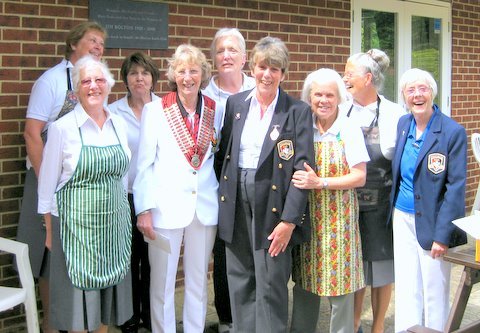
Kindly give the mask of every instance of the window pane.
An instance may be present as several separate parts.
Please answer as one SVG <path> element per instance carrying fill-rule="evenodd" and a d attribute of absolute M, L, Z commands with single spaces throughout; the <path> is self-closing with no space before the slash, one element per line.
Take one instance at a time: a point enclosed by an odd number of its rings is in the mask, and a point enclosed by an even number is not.
<path fill-rule="evenodd" d="M 438 86 L 438 93 L 434 101 L 437 105 L 441 99 L 441 72 L 440 59 L 441 23 L 441 19 L 415 16 L 412 16 L 412 68 L 419 68 L 427 71 L 431 73 L 436 81 Z"/>
<path fill-rule="evenodd" d="M 397 55 L 395 46 L 396 31 L 396 26 L 397 14 L 372 10 L 362 9 L 362 52 L 366 52 L 370 49 L 375 48 L 382 50 L 390 57 L 390 65 L 385 76 L 385 85 L 382 94 L 389 100 L 395 101 L 397 96 L 397 84 L 396 69 L 397 63 L 396 59 Z"/>

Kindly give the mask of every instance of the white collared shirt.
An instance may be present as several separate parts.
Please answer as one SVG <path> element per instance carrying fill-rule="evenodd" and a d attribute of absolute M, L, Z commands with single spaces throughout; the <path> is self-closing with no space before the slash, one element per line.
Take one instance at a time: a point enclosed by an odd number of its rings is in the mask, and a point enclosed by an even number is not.
<path fill-rule="evenodd" d="M 129 172 L 128 185 L 128 189 L 129 193 L 133 193 L 132 189 L 134 180 L 136 175 L 136 169 L 138 157 L 138 146 L 140 134 L 140 127 L 141 119 L 137 119 L 132 109 L 128 104 L 128 99 L 126 95 L 124 97 L 114 102 L 108 106 L 111 112 L 118 115 L 125 121 L 127 128 L 128 143 L 131 153 L 131 158 Z M 152 93 L 151 94 L 152 101 L 159 99 L 160 98 L 156 95 Z"/>
<path fill-rule="evenodd" d="M 82 139 L 84 145 L 102 147 L 121 143 L 122 147 L 130 158 L 130 151 L 128 147 L 125 129 L 125 123 L 118 116 L 106 111 L 107 117 L 102 129 L 95 122 L 84 110 L 79 102 L 72 111 L 50 125 L 47 142 L 44 148 L 38 183 L 38 213 L 42 214 L 49 213 L 58 215 L 56 200 L 56 191 L 63 187 L 73 175 L 76 169 L 82 147 Z M 127 188 L 127 176 L 124 179 L 125 188 Z M 81 138 L 79 128 L 81 131 Z"/>
<path fill-rule="evenodd" d="M 337 141 L 338 134 L 344 142 L 346 159 L 350 168 L 362 162 L 366 162 L 370 161 L 369 155 L 365 145 L 363 134 L 359 127 L 351 123 L 347 117 L 339 113 L 336 120 L 332 125 L 325 133 L 321 134 L 316 126 L 315 116 L 313 116 L 314 138 L 314 142 L 326 142 Z"/>
<path fill-rule="evenodd" d="M 392 159 L 396 142 L 396 134 L 397 124 L 400 117 L 406 114 L 405 110 L 399 105 L 388 100 L 383 96 L 380 95 L 381 102 L 380 103 L 378 124 L 380 137 L 380 145 L 381 151 L 384 157 L 390 160 Z M 354 124 L 360 127 L 365 127 L 370 126 L 376 115 L 377 101 L 364 107 L 354 102 L 352 110 L 348 119 Z M 349 102 L 341 105 L 341 113 L 346 115 L 353 103 Z"/>
<path fill-rule="evenodd" d="M 239 167 L 256 169 L 257 167 L 262 147 L 266 136 L 269 131 L 275 108 L 278 100 L 279 90 L 271 104 L 267 108 L 262 118 L 261 117 L 261 108 L 257 98 L 256 97 L 256 88 L 254 88 L 244 101 L 248 104 L 248 99 L 251 99 L 249 109 L 243 130 L 240 143 L 239 162 Z"/>

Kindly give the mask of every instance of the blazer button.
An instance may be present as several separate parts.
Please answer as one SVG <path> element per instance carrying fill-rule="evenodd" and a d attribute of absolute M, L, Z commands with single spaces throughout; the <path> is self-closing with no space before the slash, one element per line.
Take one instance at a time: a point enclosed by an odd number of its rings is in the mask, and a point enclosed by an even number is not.
<path fill-rule="evenodd" d="M 225 196 L 222 195 L 220 198 L 220 199 L 223 203 L 225 200 Z"/>
<path fill-rule="evenodd" d="M 230 160 L 230 155 L 226 155 L 226 159 L 229 160 Z"/>
<path fill-rule="evenodd" d="M 419 200 L 420 199 L 420 195 L 416 194 L 415 195 L 415 199 Z"/>
<path fill-rule="evenodd" d="M 228 180 L 228 178 L 225 174 L 223 178 L 225 179 L 223 180 Z"/>
<path fill-rule="evenodd" d="M 195 171 L 193 171 L 193 175 L 196 175 L 198 173 Z"/>
<path fill-rule="evenodd" d="M 283 167 L 282 163 L 279 163 L 278 166 L 279 169 L 282 169 Z"/>
<path fill-rule="evenodd" d="M 272 187 L 271 187 L 273 191 L 276 191 L 277 189 L 276 185 L 272 185 Z"/>
<path fill-rule="evenodd" d="M 422 213 L 420 212 L 416 212 L 416 216 L 421 217 L 422 215 Z"/>
<path fill-rule="evenodd" d="M 272 209 L 273 214 L 274 213 L 278 212 L 277 211 L 277 210 L 274 206 Z"/>

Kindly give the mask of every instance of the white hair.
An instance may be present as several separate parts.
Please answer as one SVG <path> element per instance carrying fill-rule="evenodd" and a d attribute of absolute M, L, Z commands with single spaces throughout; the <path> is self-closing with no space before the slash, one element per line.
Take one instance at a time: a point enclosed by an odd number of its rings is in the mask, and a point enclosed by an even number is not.
<path fill-rule="evenodd" d="M 347 91 L 344 83 L 340 75 L 334 70 L 327 68 L 321 68 L 309 74 L 306 79 L 303 87 L 302 92 L 301 99 L 308 104 L 311 105 L 310 96 L 311 91 L 311 87 L 313 83 L 319 84 L 332 83 L 336 83 L 339 97 L 340 100 L 338 104 L 341 104 L 347 101 Z"/>

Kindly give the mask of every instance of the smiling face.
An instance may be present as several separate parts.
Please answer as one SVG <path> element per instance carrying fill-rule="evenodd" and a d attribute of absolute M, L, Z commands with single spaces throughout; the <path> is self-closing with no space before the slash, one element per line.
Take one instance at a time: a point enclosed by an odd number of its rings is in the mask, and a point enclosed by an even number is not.
<path fill-rule="evenodd" d="M 71 57 L 72 63 L 79 59 L 88 54 L 92 56 L 99 61 L 103 54 L 104 50 L 104 35 L 99 31 L 91 29 L 93 30 L 88 30 L 78 42 L 76 45 L 72 45 L 73 53 Z"/>
<path fill-rule="evenodd" d="M 232 36 L 225 36 L 227 37 L 220 38 L 216 41 L 215 50 L 215 64 L 218 71 L 220 75 L 228 73 L 237 73 L 242 70 L 246 60 L 246 55 L 242 53 L 236 38 Z"/>
<path fill-rule="evenodd" d="M 149 95 L 152 90 L 152 86 L 153 82 L 152 74 L 143 67 L 139 65 L 133 65 L 130 69 L 127 74 L 127 80 L 128 88 L 133 97 L 140 98 L 147 94 Z"/>
<path fill-rule="evenodd" d="M 347 62 L 345 68 L 345 72 L 343 78 L 344 83 L 347 90 L 352 96 L 355 99 L 359 98 L 365 91 L 366 87 L 370 84 L 371 80 L 371 73 L 364 74 L 363 70 L 351 62 Z"/>
<path fill-rule="evenodd" d="M 91 66 L 85 68 L 80 71 L 80 80 L 78 94 L 79 101 L 87 112 L 92 112 L 102 110 L 105 101 L 109 93 L 109 88 L 103 73 L 99 66 Z"/>
<path fill-rule="evenodd" d="M 273 65 L 268 65 L 261 61 L 256 63 L 251 73 L 255 79 L 256 83 L 257 93 L 259 100 L 271 102 L 276 95 L 280 84 L 284 79 L 284 75 L 281 68 Z"/>
<path fill-rule="evenodd" d="M 327 128 L 331 126 L 337 117 L 338 110 L 338 106 L 340 99 L 336 82 L 331 82 L 321 83 L 313 82 L 311 85 L 310 98 L 310 102 L 312 111 L 317 119 L 323 124 L 329 124 Z"/>
<path fill-rule="evenodd" d="M 175 81 L 177 85 L 177 90 L 180 96 L 186 100 L 191 100 L 191 98 L 196 98 L 200 89 L 201 82 L 202 76 L 202 71 L 200 66 L 196 64 L 191 63 L 180 63 L 175 69 L 174 73 L 175 77 Z"/>
<path fill-rule="evenodd" d="M 415 117 L 421 116 L 422 117 L 429 118 L 433 112 L 433 95 L 432 90 L 426 81 L 420 80 L 421 81 L 416 81 L 406 85 L 403 91 L 402 91 L 407 108 L 410 110 Z"/>

